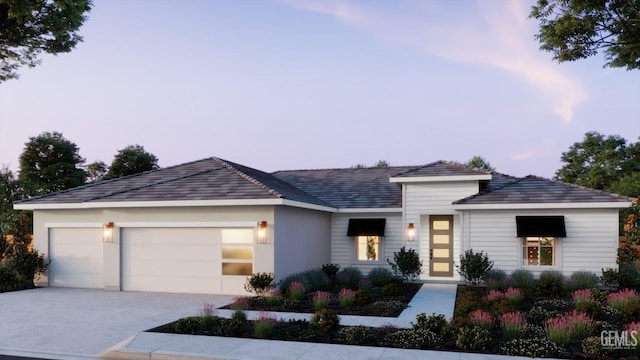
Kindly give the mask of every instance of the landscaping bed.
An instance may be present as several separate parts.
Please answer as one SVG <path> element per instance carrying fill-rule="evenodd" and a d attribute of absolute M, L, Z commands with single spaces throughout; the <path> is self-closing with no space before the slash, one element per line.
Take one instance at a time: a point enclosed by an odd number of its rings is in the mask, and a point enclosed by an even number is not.
<path fill-rule="evenodd" d="M 617 290 L 598 288 L 595 274 L 577 272 L 569 280 L 554 272 L 545 272 L 537 279 L 528 271 L 517 271 L 507 277 L 495 270 L 484 286 L 459 286 L 453 320 L 448 322 L 442 315 L 418 315 L 411 329 L 402 329 L 392 326 L 374 328 L 362 326 L 342 326 L 336 309 L 326 308 L 316 311 L 310 320 L 277 320 L 277 315 L 263 309 L 256 320 L 248 320 L 243 310 L 236 310 L 231 319 L 215 316 L 215 309 L 204 307 L 202 315 L 185 318 L 148 331 L 158 332 L 327 343 L 499 354 L 535 357 L 551 357 L 573 359 L 637 359 L 640 354 L 640 345 L 634 339 L 640 340 L 640 296 L 636 290 L 630 289 Z"/>

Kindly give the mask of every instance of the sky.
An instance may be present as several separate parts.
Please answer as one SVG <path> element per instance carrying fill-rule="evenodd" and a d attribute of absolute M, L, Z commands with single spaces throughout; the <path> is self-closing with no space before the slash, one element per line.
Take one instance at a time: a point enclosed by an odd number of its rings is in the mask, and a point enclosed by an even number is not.
<path fill-rule="evenodd" d="M 159 165 L 164 167 L 215 156 L 265 171 L 348 167 L 385 160 L 392 165 L 419 165 L 441 160 L 465 162 L 475 155 L 483 156 L 500 172 L 518 176 L 532 174 L 551 178 L 561 166 L 561 154 L 590 131 L 621 136 L 631 142 L 640 140 L 640 71 L 604 68 L 603 56 L 561 65 L 534 40 L 538 22 L 527 18 L 533 1 L 311 0 L 174 1 L 114 0 L 96 2 L 80 32 L 84 39 L 71 53 L 43 57 L 40 67 L 20 70 L 20 79 L 0 83 L 0 162 L 16 172 L 25 141 L 45 131 L 57 131 L 76 144 L 87 163 L 100 160 L 109 164 L 118 150 L 137 143 L 159 158 Z"/>

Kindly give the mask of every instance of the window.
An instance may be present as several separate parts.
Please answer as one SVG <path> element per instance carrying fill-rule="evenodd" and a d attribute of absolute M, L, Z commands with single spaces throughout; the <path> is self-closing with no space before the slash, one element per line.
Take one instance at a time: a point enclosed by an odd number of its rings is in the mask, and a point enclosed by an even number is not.
<path fill-rule="evenodd" d="M 523 240 L 523 258 L 525 266 L 555 266 L 556 246 L 556 238 L 552 237 L 525 237 Z"/>
<path fill-rule="evenodd" d="M 253 245 L 254 233 L 253 229 L 221 229 L 222 249 L 222 275 L 245 275 L 250 276 L 253 272 L 253 267 L 254 247 Z"/>
<path fill-rule="evenodd" d="M 380 236 L 356 236 L 356 259 L 362 261 L 380 261 Z"/>

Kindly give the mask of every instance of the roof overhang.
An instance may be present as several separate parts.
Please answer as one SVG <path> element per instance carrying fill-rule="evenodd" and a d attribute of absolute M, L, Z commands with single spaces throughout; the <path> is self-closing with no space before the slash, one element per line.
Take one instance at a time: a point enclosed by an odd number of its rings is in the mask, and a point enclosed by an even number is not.
<path fill-rule="evenodd" d="M 623 202 L 589 202 L 581 203 L 577 202 L 575 203 L 526 203 L 504 204 L 453 204 L 453 208 L 460 211 L 469 210 L 504 210 L 537 209 L 619 209 L 624 209 L 630 206 L 631 202 L 627 203 Z"/>
<path fill-rule="evenodd" d="M 231 200 L 183 200 L 161 201 L 139 201 L 103 202 L 95 201 L 91 202 L 71 203 L 18 203 L 14 204 L 14 210 L 56 210 L 79 209 L 123 208 L 152 208 L 175 207 L 237 206 L 270 206 L 282 205 L 322 211 L 329 212 L 337 212 L 336 208 L 296 201 L 285 199 L 233 199 Z"/>
<path fill-rule="evenodd" d="M 469 175 L 447 176 L 433 176 L 411 177 L 392 177 L 388 180 L 393 183 L 413 183 L 436 182 L 450 182 L 465 181 L 469 181 L 492 180 L 492 174 L 479 174 L 477 175 Z"/>
<path fill-rule="evenodd" d="M 401 213 L 403 209 L 401 208 L 340 208 L 336 210 L 339 213 Z"/>

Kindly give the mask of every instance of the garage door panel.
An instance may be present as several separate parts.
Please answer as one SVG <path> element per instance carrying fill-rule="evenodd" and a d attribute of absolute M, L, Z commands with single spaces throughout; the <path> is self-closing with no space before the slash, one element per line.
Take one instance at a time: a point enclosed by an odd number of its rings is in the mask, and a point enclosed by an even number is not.
<path fill-rule="evenodd" d="M 51 261 L 49 269 L 49 286 L 59 287 L 104 288 L 103 267 L 103 255 L 102 232 L 100 228 L 50 228 L 49 257 Z"/>
<path fill-rule="evenodd" d="M 217 293 L 221 292 L 220 269 L 220 251 L 219 236 L 216 236 L 216 229 L 210 228 L 127 228 L 122 231 L 122 290 L 138 291 L 177 292 L 190 293 Z"/>

